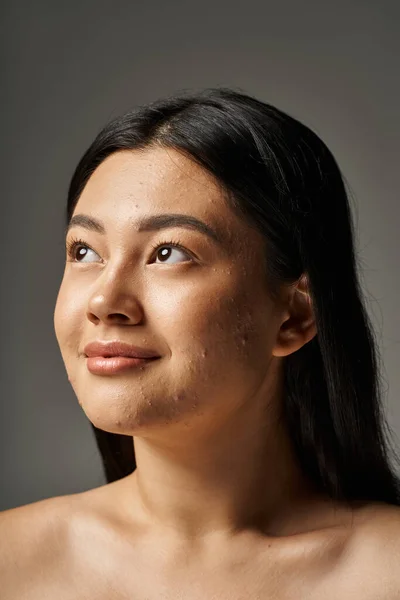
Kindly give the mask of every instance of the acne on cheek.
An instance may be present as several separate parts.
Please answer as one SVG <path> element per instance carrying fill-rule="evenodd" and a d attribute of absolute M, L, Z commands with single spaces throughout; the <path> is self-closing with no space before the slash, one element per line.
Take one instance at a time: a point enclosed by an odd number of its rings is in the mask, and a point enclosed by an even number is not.
<path fill-rule="evenodd" d="M 233 331 L 233 339 L 239 354 L 243 356 L 250 356 L 252 351 L 252 341 L 255 341 L 256 335 L 256 330 L 252 313 L 249 309 L 242 313 L 237 309 L 237 323 Z"/>
<path fill-rule="evenodd" d="M 210 356 L 213 360 L 219 355 L 223 361 L 234 359 L 234 355 L 238 356 L 239 360 L 250 357 L 252 353 L 259 352 L 259 343 L 255 343 L 259 338 L 259 334 L 254 317 L 254 311 L 246 301 L 232 296 L 224 299 L 213 313 L 208 318 L 204 335 L 192 336 L 193 342 L 198 348 L 196 353 L 200 361 L 206 361 Z M 193 357 L 193 346 L 191 352 Z M 196 336 L 198 341 L 196 345 Z"/>
<path fill-rule="evenodd" d="M 238 350 L 242 352 L 245 351 L 247 346 L 254 336 L 256 330 L 254 318 L 254 312 L 252 308 L 250 308 L 246 300 L 238 300 L 230 296 L 227 303 L 227 320 L 231 323 L 233 340 Z"/>

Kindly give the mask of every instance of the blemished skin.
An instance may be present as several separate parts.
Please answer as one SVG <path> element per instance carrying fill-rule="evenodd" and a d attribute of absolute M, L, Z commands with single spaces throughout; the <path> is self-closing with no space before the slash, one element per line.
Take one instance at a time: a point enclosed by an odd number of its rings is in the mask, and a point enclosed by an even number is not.
<path fill-rule="evenodd" d="M 306 275 L 293 285 L 282 285 L 278 297 L 272 300 L 265 278 L 266 246 L 261 234 L 232 210 L 219 183 L 191 159 L 173 149 L 156 146 L 144 150 L 122 151 L 108 157 L 91 176 L 74 210 L 74 215 L 86 215 L 102 223 L 104 233 L 73 224 L 66 237 L 69 250 L 54 313 L 55 331 L 67 374 L 79 403 L 89 420 L 102 430 L 133 436 L 137 469 L 122 480 L 84 492 L 45 500 L 1 513 L 0 522 L 7 547 L 0 545 L 0 575 L 6 600 L 55 598 L 160 599 L 349 599 L 400 599 L 400 517 L 398 508 L 381 504 L 347 505 L 335 503 L 312 487 L 300 470 L 281 416 L 283 389 L 283 360 L 317 335 Z M 113 375 L 92 374 L 87 368 L 84 345 L 95 340 L 118 340 L 157 351 L 159 360 Z M 144 219 L 165 214 L 186 215 L 201 220 L 215 235 L 187 227 L 169 226 L 161 230 L 143 228 Z"/>

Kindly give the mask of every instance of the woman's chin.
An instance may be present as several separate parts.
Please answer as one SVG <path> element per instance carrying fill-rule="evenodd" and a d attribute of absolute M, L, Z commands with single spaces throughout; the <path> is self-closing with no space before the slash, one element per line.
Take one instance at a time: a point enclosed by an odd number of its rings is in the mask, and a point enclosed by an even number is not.
<path fill-rule="evenodd" d="M 88 402 L 81 400 L 79 403 L 86 416 L 93 425 L 99 429 L 112 433 L 129 436 L 139 435 L 144 437 L 148 433 L 164 429 L 172 420 L 167 418 L 166 414 L 152 404 L 137 405 L 133 408 L 131 403 L 127 408 L 116 406 L 109 402 L 105 405 L 98 401 L 95 406 L 92 401 Z"/>

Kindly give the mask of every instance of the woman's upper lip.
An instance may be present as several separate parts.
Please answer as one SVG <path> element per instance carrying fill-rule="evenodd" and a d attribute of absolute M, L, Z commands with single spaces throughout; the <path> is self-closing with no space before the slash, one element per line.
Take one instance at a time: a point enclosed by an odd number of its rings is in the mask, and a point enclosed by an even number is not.
<path fill-rule="evenodd" d="M 106 357 L 120 356 L 142 358 L 158 358 L 159 356 L 156 351 L 136 346 L 131 345 L 121 341 L 94 341 L 87 344 L 84 349 L 84 352 L 87 357 L 95 357 L 93 356 Z"/>

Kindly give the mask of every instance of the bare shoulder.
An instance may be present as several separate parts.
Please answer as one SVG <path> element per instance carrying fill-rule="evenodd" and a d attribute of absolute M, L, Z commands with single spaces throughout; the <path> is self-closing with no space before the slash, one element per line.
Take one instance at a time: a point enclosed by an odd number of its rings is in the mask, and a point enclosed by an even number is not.
<path fill-rule="evenodd" d="M 47 542 L 56 535 L 58 536 L 64 532 L 68 509 L 70 509 L 71 501 L 69 496 L 59 496 L 61 497 L 50 498 L 0 512 L 0 528 L 1 534 L 0 547 L 0 551 L 2 558 L 9 555 L 15 547 L 23 554 L 24 548 L 29 549 L 31 545 L 37 546 L 38 541 L 45 538 Z"/>
<path fill-rule="evenodd" d="M 344 577 L 348 581 L 358 582 L 356 586 L 361 586 L 362 590 L 356 590 L 365 598 L 374 598 L 384 600 L 394 600 L 400 598 L 400 507 L 393 506 L 381 503 L 373 503 L 355 513 L 351 532 L 342 557 L 342 570 Z"/>
<path fill-rule="evenodd" d="M 54 497 L 0 512 L 0 566 L 1 600 L 9 600 L 54 598 L 68 597 L 75 597 L 76 591 L 74 586 L 78 586 L 81 592 L 87 586 L 93 591 L 100 580 L 98 574 L 98 563 L 105 562 L 106 558 L 101 552 L 101 547 L 107 548 L 113 543 L 112 529 L 107 525 L 108 513 L 112 513 L 107 489 L 103 487 L 65 496 Z"/>
<path fill-rule="evenodd" d="M 40 553 L 41 557 L 46 554 L 52 556 L 59 546 L 66 534 L 67 514 L 71 504 L 67 496 L 63 497 L 51 498 L 0 512 L 0 569 L 9 566 L 17 565 L 29 557 L 33 557 Z"/>
<path fill-rule="evenodd" d="M 34 576 L 38 566 L 45 568 L 51 566 L 57 558 L 66 541 L 68 533 L 67 522 L 67 515 L 70 502 L 67 497 L 57 497 L 36 502 L 16 508 L 7 510 L 0 513 L 0 577 L 4 594 L 4 587 L 15 588 L 17 579 L 23 571 L 27 580 Z"/>
<path fill-rule="evenodd" d="M 353 531 L 353 542 L 355 549 L 360 545 L 359 552 L 362 548 L 366 551 L 383 553 L 387 552 L 391 553 L 394 549 L 400 550 L 400 507 L 381 503 L 375 503 L 369 505 L 362 509 L 355 515 Z M 398 561 L 400 557 L 399 552 L 394 558 Z"/>
<path fill-rule="evenodd" d="M 47 554 L 52 557 L 63 549 L 71 538 L 75 526 L 79 519 L 88 515 L 100 513 L 105 503 L 102 499 L 105 486 L 83 492 L 49 498 L 0 512 L 0 565 L 11 561 L 11 557 L 15 554 L 20 558 Z"/>

